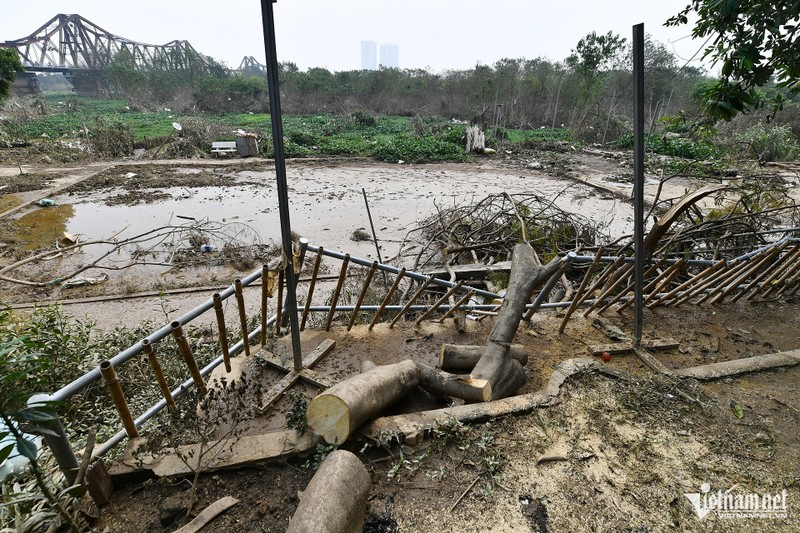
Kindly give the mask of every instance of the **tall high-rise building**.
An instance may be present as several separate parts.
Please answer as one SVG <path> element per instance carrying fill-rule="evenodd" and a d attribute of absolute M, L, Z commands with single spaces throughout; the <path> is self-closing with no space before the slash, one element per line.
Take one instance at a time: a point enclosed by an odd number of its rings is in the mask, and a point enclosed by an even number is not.
<path fill-rule="evenodd" d="M 361 41 L 361 70 L 376 70 L 378 66 L 377 59 L 377 44 L 373 41 Z"/>
<path fill-rule="evenodd" d="M 399 46 L 394 44 L 385 43 L 380 46 L 380 66 L 399 68 Z"/>

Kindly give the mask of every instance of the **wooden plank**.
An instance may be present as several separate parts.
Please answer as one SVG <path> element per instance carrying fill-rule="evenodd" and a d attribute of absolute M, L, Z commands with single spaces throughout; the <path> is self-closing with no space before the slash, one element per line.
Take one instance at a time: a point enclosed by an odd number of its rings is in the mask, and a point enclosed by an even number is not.
<path fill-rule="evenodd" d="M 649 354 L 643 347 L 638 349 L 634 349 L 634 353 L 652 370 L 657 373 L 664 375 L 672 375 L 672 371 L 670 370 L 659 361 L 651 354 Z"/>
<path fill-rule="evenodd" d="M 299 435 L 293 430 L 283 430 L 260 435 L 239 437 L 235 439 L 231 447 L 218 455 L 204 468 L 204 472 L 255 465 L 281 459 L 313 449 L 322 440 L 309 432 Z M 131 451 L 127 450 L 120 466 L 115 465 L 110 471 L 111 477 L 130 475 L 132 470 L 148 470 L 159 477 L 191 475 L 192 470 L 174 453 L 159 458 L 143 457 L 138 462 Z M 195 444 L 178 447 L 184 458 L 193 453 L 193 460 L 197 461 L 199 446 Z M 206 446 L 213 446 L 215 442 L 210 442 Z"/>
<path fill-rule="evenodd" d="M 320 360 L 333 350 L 335 348 L 336 344 L 335 340 L 331 339 L 326 339 L 321 343 L 310 353 L 302 361 L 304 368 L 311 368 Z"/>
<path fill-rule="evenodd" d="M 300 378 L 304 380 L 304 381 L 322 389 L 326 389 L 332 387 L 335 383 L 326 375 L 310 369 L 303 369 L 300 373 Z"/>
<path fill-rule="evenodd" d="M 298 373 L 290 372 L 270 388 L 267 392 L 263 394 L 259 407 L 260 412 L 263 413 L 277 401 L 286 391 L 290 387 L 301 377 Z"/>
<path fill-rule="evenodd" d="M 614 355 L 618 355 L 633 352 L 633 347 L 632 343 L 614 343 L 616 344 L 594 345 L 587 347 L 592 355 L 600 355 L 604 352 Z M 679 344 L 677 340 L 669 338 L 663 339 L 652 339 L 642 343 L 642 347 L 649 350 L 666 350 L 678 348 Z"/>
<path fill-rule="evenodd" d="M 633 345 L 629 342 L 624 343 L 607 344 L 597 345 L 590 345 L 588 348 L 591 354 L 597 356 L 605 352 L 606 352 L 612 355 L 617 355 L 629 353 L 633 351 Z"/>
<path fill-rule="evenodd" d="M 791 366 L 800 364 L 800 350 L 781 352 L 765 355 L 709 364 L 686 368 L 674 371 L 674 375 L 681 377 L 689 377 L 701 380 L 711 380 L 745 373 L 771 369 L 784 366 Z"/>

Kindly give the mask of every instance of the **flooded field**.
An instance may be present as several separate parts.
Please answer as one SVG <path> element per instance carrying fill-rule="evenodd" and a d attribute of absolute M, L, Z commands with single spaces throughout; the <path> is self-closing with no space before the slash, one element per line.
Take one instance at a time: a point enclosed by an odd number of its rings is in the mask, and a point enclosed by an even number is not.
<path fill-rule="evenodd" d="M 133 256 L 149 253 L 147 270 L 159 272 L 170 269 L 175 248 L 184 247 L 216 251 L 227 245 L 276 244 L 281 239 L 274 168 L 267 164 L 241 170 L 224 168 L 194 168 L 183 165 L 112 168 L 71 189 L 51 197 L 56 206 L 27 209 L 19 213 L 17 238 L 28 249 L 39 249 L 62 238 L 65 232 L 79 237 L 81 242 L 106 239 L 125 240 L 162 228 L 171 228 L 116 252 L 104 261 L 114 265 L 127 264 Z M 422 220 L 444 208 L 471 203 L 495 193 L 534 193 L 552 200 L 560 209 L 587 217 L 615 236 L 631 231 L 631 207 L 614 196 L 573 180 L 482 165 L 436 165 L 418 166 L 347 163 L 338 164 L 292 163 L 288 171 L 292 230 L 316 244 L 368 258 L 377 256 L 373 242 L 351 240 L 355 230 L 370 231 L 362 187 L 367 194 L 383 259 L 395 257 L 406 234 Z M 72 259 L 62 262 L 60 268 L 68 268 L 72 262 L 92 262 L 114 245 L 89 245 Z M 213 227 L 213 231 L 201 231 L 201 237 L 186 241 L 197 228 Z M 111 278 L 122 274 L 111 271 Z M 146 272 L 137 266 L 134 272 Z"/>

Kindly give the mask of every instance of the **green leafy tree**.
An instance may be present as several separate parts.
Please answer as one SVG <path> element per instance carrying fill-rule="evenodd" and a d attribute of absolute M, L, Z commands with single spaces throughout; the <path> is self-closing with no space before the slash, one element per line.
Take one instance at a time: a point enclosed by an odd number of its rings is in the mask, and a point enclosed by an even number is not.
<path fill-rule="evenodd" d="M 721 65 L 721 78 L 703 92 L 703 107 L 712 117 L 729 120 L 739 113 L 758 107 L 762 102 L 757 89 L 766 85 L 773 80 L 791 95 L 800 94 L 800 42 L 797 37 L 800 14 L 800 3 L 786 0 L 777 0 L 773 2 L 762 2 L 758 0 L 694 0 L 665 24 L 669 26 L 687 25 L 690 13 L 696 13 L 699 18 L 692 32 L 695 38 L 708 39 L 710 43 L 705 49 L 704 56 Z M 782 108 L 785 98 L 781 95 L 777 95 L 774 102 L 775 110 Z"/>
<path fill-rule="evenodd" d="M 10 93 L 10 85 L 16 78 L 16 73 L 25 71 L 16 50 L 9 48 L 0 48 L 0 100 L 5 99 Z"/>
<path fill-rule="evenodd" d="M 606 35 L 599 35 L 594 31 L 581 38 L 566 61 L 567 65 L 582 77 L 587 93 L 592 91 L 603 74 L 613 67 L 624 50 L 626 39 L 609 31 Z"/>

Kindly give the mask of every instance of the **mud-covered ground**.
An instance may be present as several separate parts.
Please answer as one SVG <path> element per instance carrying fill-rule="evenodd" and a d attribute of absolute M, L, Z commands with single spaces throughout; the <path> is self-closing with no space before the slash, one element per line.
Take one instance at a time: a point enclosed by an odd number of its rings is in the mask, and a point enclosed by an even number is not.
<path fill-rule="evenodd" d="M 571 378 L 562 388 L 559 405 L 467 427 L 449 421 L 417 446 L 369 446 L 361 437 L 345 445 L 365 462 L 373 482 L 365 531 L 633 531 L 800 531 L 800 368 L 779 369 L 705 384 L 655 377 L 634 355 L 623 355 L 606 362 L 624 373 L 619 379 L 588 373 Z M 6 273 L 41 285 L 0 282 L 0 302 L 22 307 L 61 299 L 72 316 L 89 318 L 103 328 L 136 324 L 145 319 L 173 320 L 273 254 L 278 234 L 273 165 L 268 160 L 228 161 L 109 162 L 60 168 L 38 165 L 2 168 L 0 178 L 0 256 L 0 269 L 42 251 L 59 252 L 54 245 L 67 232 L 85 240 L 106 238 L 121 230 L 215 221 L 222 239 L 253 231 L 262 247 L 225 258 L 218 250 L 208 252 L 186 232 L 187 251 L 183 256 L 151 255 L 147 262 L 109 273 L 109 281 L 67 290 L 50 283 L 60 272 L 94 259 L 88 251 Z M 465 202 L 493 192 L 535 191 L 555 195 L 593 217 L 607 217 L 616 234 L 627 232 L 630 214 L 627 160 L 589 153 L 507 154 L 466 164 L 390 165 L 368 161 L 291 161 L 289 171 L 294 230 L 316 243 L 372 259 L 376 254 L 373 242 L 350 240 L 355 230 L 369 229 L 361 189 L 366 189 L 384 259 L 393 257 L 410 228 L 439 205 Z M 645 314 L 645 338 L 676 338 L 680 348 L 657 354 L 665 366 L 676 368 L 797 349 L 800 311 L 796 301 L 656 309 Z M 283 531 L 312 472 L 316 453 L 275 464 L 203 475 L 199 487 L 199 510 L 221 496 L 232 495 L 241 501 L 209 525 L 208 531 Z M 356 371 L 365 356 L 386 364 L 410 357 L 434 365 L 441 342 L 483 342 L 493 319 L 487 318 L 460 336 L 450 328 L 377 327 L 371 335 L 358 328 L 347 334 L 339 323 L 327 334 L 316 329 L 303 334 L 308 350 L 328 335 L 337 339 L 337 347 L 316 369 L 338 380 Z M 588 356 L 587 345 L 610 342 L 585 319 L 574 316 L 563 335 L 557 335 L 559 313 L 547 310 L 521 326 L 515 341 L 525 344 L 530 355 L 525 393 L 542 388 L 559 361 Z M 122 485 L 95 525 L 100 531 L 172 531 L 186 518 L 162 526 L 158 515 L 168 497 L 182 495 L 189 484 L 177 478 Z M 787 494 L 787 518 L 724 518 L 714 513 L 700 519 L 685 494 L 702 493 L 701 487 L 736 494 Z M 630 315 L 607 312 L 608 319 L 629 331 Z M 690 183 L 673 179 L 666 195 L 679 197 Z M 282 400 L 270 422 L 272 429 L 284 427 Z M 46 196 L 57 204 L 48 208 L 26 205 Z M 252 291 L 244 293 L 249 307 L 258 302 Z M 272 384 L 281 376 L 265 373 L 261 378 Z"/>

